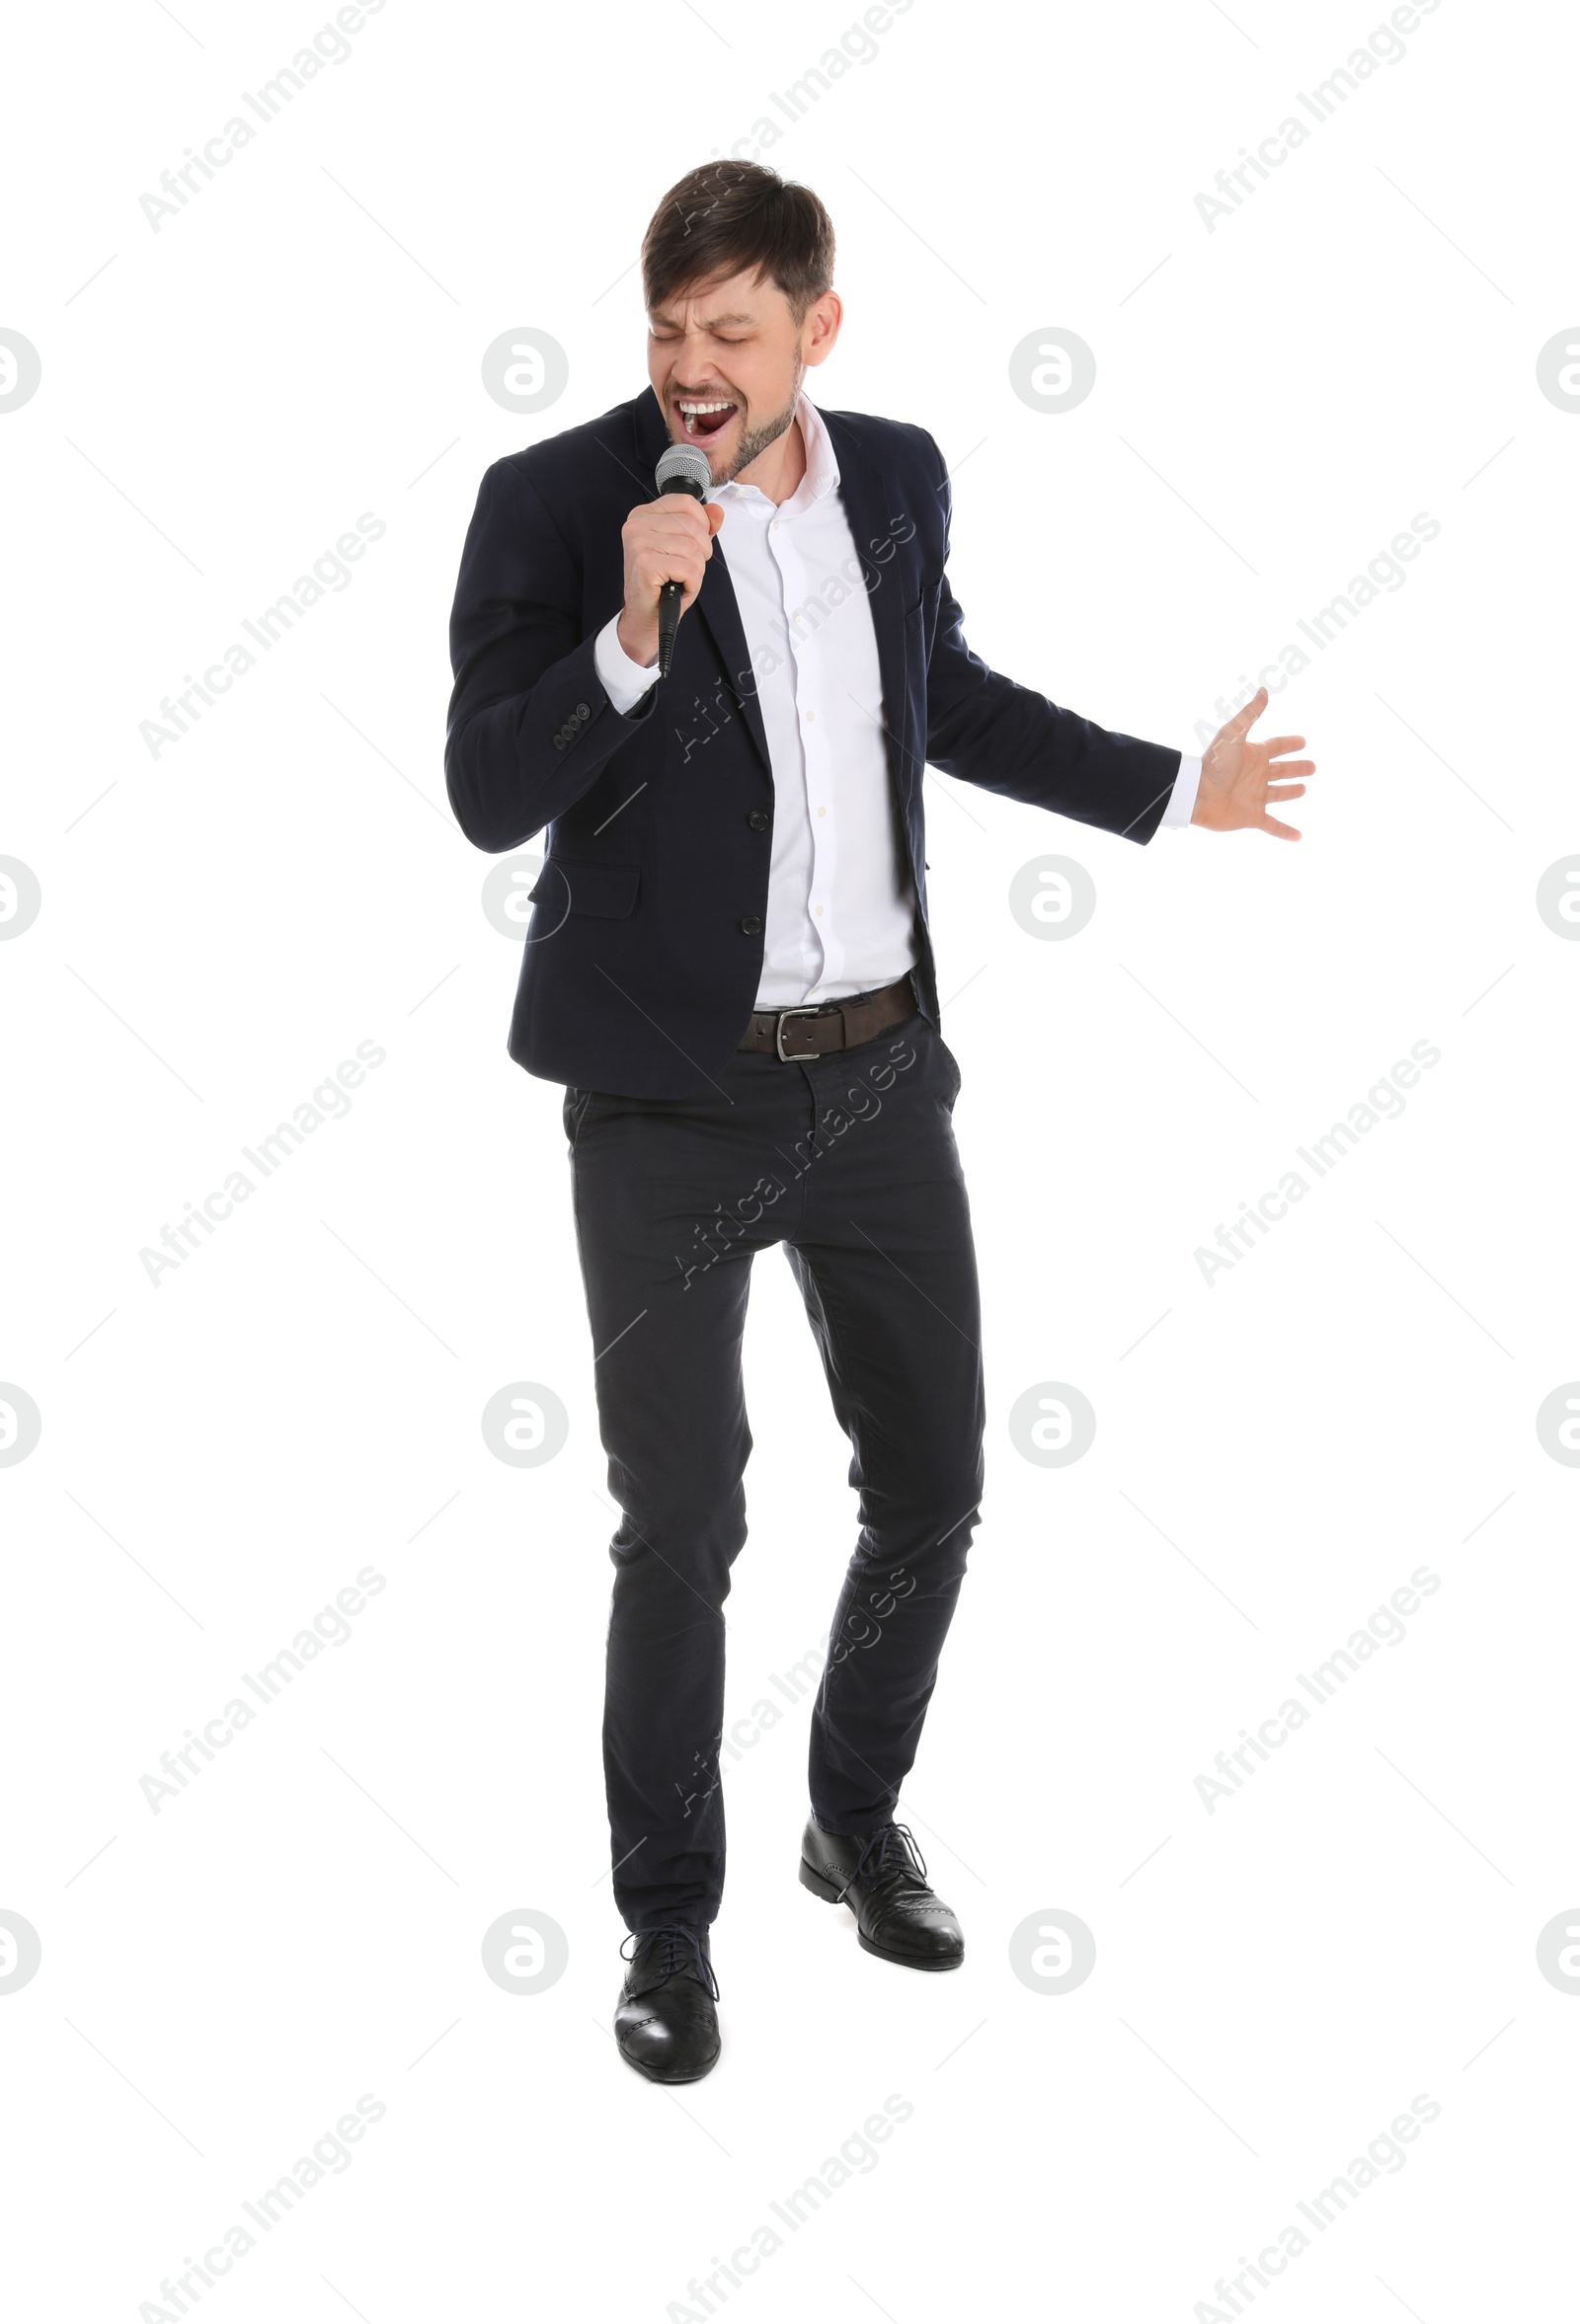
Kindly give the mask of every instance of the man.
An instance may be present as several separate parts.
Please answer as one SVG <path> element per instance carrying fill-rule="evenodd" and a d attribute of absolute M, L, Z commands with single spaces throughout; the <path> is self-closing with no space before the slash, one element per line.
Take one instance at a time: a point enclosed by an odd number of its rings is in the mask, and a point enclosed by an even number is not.
<path fill-rule="evenodd" d="M 922 803 L 923 766 L 1145 843 L 1165 822 L 1300 836 L 1266 810 L 1303 794 L 1302 736 L 1250 743 L 1263 692 L 1224 727 L 1201 761 L 1095 726 L 993 671 L 968 648 L 946 572 L 952 491 L 941 452 L 922 427 L 813 406 L 802 381 L 833 352 L 841 322 L 830 221 L 815 194 L 751 164 L 718 163 L 689 174 L 659 204 L 642 246 L 651 391 L 488 469 L 465 546 L 453 614 L 447 791 L 461 828 L 479 848 L 513 850 L 548 828 L 508 1047 L 526 1071 L 564 1083 L 574 1207 L 611 1492 L 618 1502 L 603 1738 L 615 1899 L 633 1938 L 614 2026 L 625 2058 L 656 2081 L 695 2080 L 720 2053 L 709 1931 L 723 1892 L 723 1604 L 746 1530 L 742 1338 L 753 1253 L 781 1241 L 805 1300 L 851 1458 L 861 1519 L 812 1718 L 802 1884 L 853 1912 L 866 1951 L 919 1971 L 957 1967 L 964 1939 L 894 1810 L 913 1760 L 979 1511 L 984 1418 L 977 1280 L 968 1204 L 951 1126 L 960 1069 L 943 1040 L 927 919 Z M 653 497 L 656 461 L 679 442 L 706 453 L 712 498 Z M 660 590 L 672 580 L 683 593 L 672 667 L 658 679 Z"/>

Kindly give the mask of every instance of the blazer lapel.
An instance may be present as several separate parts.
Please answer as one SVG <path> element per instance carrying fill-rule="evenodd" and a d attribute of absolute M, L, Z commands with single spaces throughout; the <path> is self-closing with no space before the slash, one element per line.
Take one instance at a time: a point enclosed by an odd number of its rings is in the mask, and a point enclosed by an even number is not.
<path fill-rule="evenodd" d="M 890 509 L 891 490 L 885 479 L 864 456 L 842 416 L 819 409 L 833 446 L 839 471 L 838 491 L 866 584 L 876 641 L 884 709 L 884 733 L 890 775 L 905 796 L 910 786 L 911 754 L 905 748 L 907 682 L 903 571 L 908 571 L 897 545 L 905 513 Z M 874 552 L 886 544 L 892 545 L 888 561 L 880 562 Z"/>

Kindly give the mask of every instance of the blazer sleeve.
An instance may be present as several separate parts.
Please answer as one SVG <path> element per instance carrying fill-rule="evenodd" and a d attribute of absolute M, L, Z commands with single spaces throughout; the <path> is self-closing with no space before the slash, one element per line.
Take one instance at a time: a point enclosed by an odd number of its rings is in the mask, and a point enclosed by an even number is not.
<path fill-rule="evenodd" d="M 584 635 L 582 571 L 537 491 L 515 462 L 507 458 L 486 471 L 465 541 L 450 623 L 453 681 L 443 762 L 449 801 L 461 829 L 475 846 L 497 853 L 521 845 L 566 812 L 592 788 L 611 756 L 652 717 L 656 687 L 628 715 L 615 710 L 596 671 L 595 627 Z"/>
<path fill-rule="evenodd" d="M 926 678 L 927 762 L 959 780 L 1144 843 L 1152 838 L 1168 804 L 1181 763 L 1180 751 L 1104 729 L 990 668 L 965 642 L 963 615 L 944 571 Z M 939 491 L 944 513 L 944 559 L 947 567 L 952 493 L 941 454 Z"/>

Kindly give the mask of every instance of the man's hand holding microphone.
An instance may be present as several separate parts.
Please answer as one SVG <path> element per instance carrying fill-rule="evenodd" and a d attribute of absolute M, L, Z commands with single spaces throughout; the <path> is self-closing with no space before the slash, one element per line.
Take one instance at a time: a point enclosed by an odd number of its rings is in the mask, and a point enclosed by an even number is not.
<path fill-rule="evenodd" d="M 725 516 L 722 506 L 703 498 L 711 481 L 706 456 L 694 447 L 672 445 L 661 460 L 656 475 L 659 497 L 632 509 L 623 526 L 624 600 L 615 635 L 624 654 L 644 668 L 658 661 L 661 675 L 667 671 L 676 624 L 701 587 L 714 537 Z"/>

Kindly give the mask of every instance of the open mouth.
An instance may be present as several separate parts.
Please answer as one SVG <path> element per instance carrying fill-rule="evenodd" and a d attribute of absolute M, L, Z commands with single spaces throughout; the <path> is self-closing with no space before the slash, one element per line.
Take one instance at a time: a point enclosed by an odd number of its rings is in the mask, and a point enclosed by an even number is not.
<path fill-rule="evenodd" d="M 717 434 L 734 416 L 738 408 L 735 402 L 722 399 L 676 398 L 676 407 L 688 440 L 702 440 Z"/>

